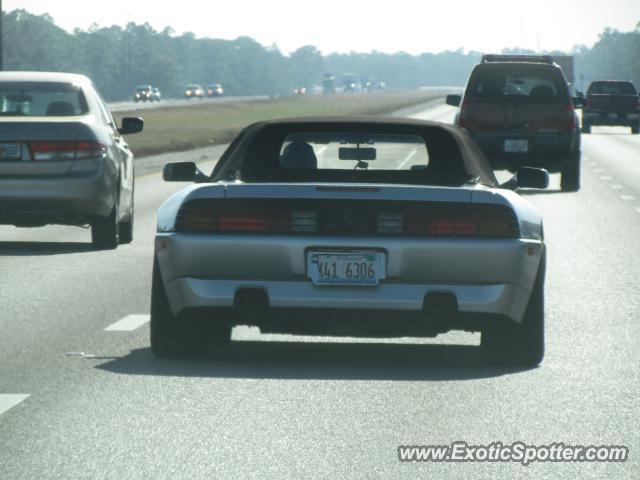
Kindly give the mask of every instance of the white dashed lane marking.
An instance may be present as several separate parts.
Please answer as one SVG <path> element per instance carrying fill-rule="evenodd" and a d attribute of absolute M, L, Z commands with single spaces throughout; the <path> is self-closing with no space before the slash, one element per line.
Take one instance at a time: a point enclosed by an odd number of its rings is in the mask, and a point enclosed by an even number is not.
<path fill-rule="evenodd" d="M 629 201 L 634 201 L 635 199 L 636 198 L 632 195 L 623 195 L 621 196 L 622 200 Z"/>
<path fill-rule="evenodd" d="M 104 330 L 107 331 L 131 331 L 135 330 L 140 327 L 149 322 L 151 316 L 147 314 L 132 314 L 134 315 L 129 315 L 111 325 Z"/>
<path fill-rule="evenodd" d="M 605 181 L 613 180 L 611 176 L 604 175 L 606 176 L 601 176 L 600 178 Z"/>
<path fill-rule="evenodd" d="M 612 189 L 617 190 L 622 190 L 623 188 L 623 186 L 618 184 L 612 184 L 611 187 Z"/>
<path fill-rule="evenodd" d="M 20 403 L 29 397 L 31 395 L 25 394 L 0 394 L 0 416 L 7 411 Z"/>

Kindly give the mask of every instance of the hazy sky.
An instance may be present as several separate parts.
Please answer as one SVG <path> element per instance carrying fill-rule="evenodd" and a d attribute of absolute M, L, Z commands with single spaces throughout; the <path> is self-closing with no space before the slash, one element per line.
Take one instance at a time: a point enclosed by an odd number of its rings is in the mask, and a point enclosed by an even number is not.
<path fill-rule="evenodd" d="M 414 0 L 351 0 L 220 0 L 214 1 L 182 0 L 178 2 L 157 0 L 3 0 L 4 11 L 23 8 L 35 14 L 50 13 L 58 25 L 70 31 L 77 27 L 85 29 L 94 23 L 104 26 L 147 22 L 159 31 L 170 25 L 178 34 L 190 31 L 201 37 L 232 39 L 242 36 L 250 36 L 264 45 L 276 44 L 284 54 L 304 45 L 314 45 L 324 53 L 353 51 L 368 52 L 375 50 L 386 52 L 406 51 L 413 54 L 459 49 L 489 52 L 517 46 L 533 49 L 569 50 L 576 44 L 593 45 L 606 27 L 627 31 L 633 30 L 640 21 L 640 0 Z"/>

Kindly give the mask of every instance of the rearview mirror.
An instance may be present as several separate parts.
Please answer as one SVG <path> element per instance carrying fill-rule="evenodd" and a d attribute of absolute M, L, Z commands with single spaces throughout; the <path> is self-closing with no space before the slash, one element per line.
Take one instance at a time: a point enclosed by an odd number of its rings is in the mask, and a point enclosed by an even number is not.
<path fill-rule="evenodd" d="M 345 160 L 368 161 L 375 160 L 377 154 L 375 148 L 367 147 L 362 148 L 344 147 L 340 147 L 339 150 L 339 156 L 340 160 Z"/>
<path fill-rule="evenodd" d="M 163 166 L 163 180 L 169 182 L 192 182 L 196 180 L 198 170 L 194 162 L 177 162 L 173 163 L 168 163 Z"/>
<path fill-rule="evenodd" d="M 122 119 L 122 127 L 118 129 L 119 133 L 124 134 L 133 134 L 138 133 L 143 130 L 144 124 L 144 119 L 137 117 L 126 117 Z"/>
<path fill-rule="evenodd" d="M 453 106 L 460 106 L 461 102 L 461 95 L 457 94 L 451 94 L 446 96 L 446 104 Z"/>

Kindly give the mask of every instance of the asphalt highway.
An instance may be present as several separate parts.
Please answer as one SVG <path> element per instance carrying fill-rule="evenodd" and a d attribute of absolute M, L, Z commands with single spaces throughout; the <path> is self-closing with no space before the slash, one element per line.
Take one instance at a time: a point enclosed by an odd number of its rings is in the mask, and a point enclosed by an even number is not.
<path fill-rule="evenodd" d="M 160 202 L 184 184 L 162 183 L 159 174 L 141 166 L 175 159 L 173 155 L 141 160 L 136 187 L 135 241 L 114 251 L 92 251 L 89 230 L 55 226 L 33 229 L 0 228 L 0 479 L 118 479 L 311 478 L 604 479 L 640 479 L 640 280 L 640 138 L 621 128 L 594 127 L 592 135 L 583 135 L 582 189 L 576 193 L 560 193 L 557 174 L 548 190 L 522 192 L 544 214 L 548 259 L 546 290 L 547 352 L 541 367 L 525 370 L 490 367 L 479 354 L 477 334 L 453 333 L 433 339 L 363 340 L 260 335 L 255 329 L 235 328 L 231 353 L 223 359 L 172 361 L 154 359 L 149 349 L 148 320 L 155 213 Z M 526 467 L 516 463 L 400 463 L 398 445 L 448 445 L 456 440 L 475 445 L 520 442 L 533 445 L 625 445 L 631 450 L 627 463 L 537 463 Z M 454 108 L 434 103 L 415 116 L 451 122 Z M 221 147 L 179 155 L 201 161 L 209 169 Z"/>

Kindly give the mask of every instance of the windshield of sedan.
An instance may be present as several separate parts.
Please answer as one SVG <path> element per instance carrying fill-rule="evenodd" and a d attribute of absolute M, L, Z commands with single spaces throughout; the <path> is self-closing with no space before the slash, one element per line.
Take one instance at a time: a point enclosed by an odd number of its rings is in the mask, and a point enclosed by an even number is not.
<path fill-rule="evenodd" d="M 322 132 L 324 133 L 294 133 L 288 135 L 282 145 L 279 162 L 281 166 L 287 169 L 384 170 L 406 170 L 425 169 L 429 163 L 429 155 L 423 138 L 415 135 L 362 134 Z"/>
<path fill-rule="evenodd" d="M 80 87 L 69 83 L 51 82 L 0 82 L 0 115 L 5 116 L 66 116 L 81 115 L 88 112 L 87 103 Z"/>

